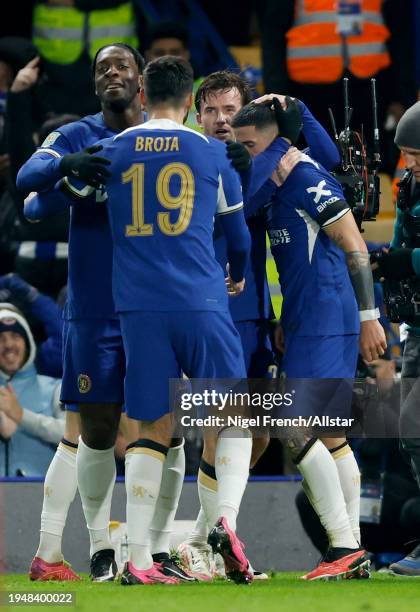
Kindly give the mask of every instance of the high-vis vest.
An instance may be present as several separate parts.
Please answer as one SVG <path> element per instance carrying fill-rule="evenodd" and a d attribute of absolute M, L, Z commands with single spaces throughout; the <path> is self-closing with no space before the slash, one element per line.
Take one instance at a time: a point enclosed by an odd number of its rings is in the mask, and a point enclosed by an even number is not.
<path fill-rule="evenodd" d="M 384 24 L 381 10 L 382 0 L 361 0 L 361 33 L 346 36 L 338 33 L 338 0 L 296 0 L 295 19 L 293 27 L 287 32 L 287 67 L 290 80 L 305 83 L 331 83 L 339 80 L 346 68 L 357 78 L 370 78 L 391 64 L 390 57 L 385 44 L 390 35 L 389 31 Z M 344 0 L 350 4 L 359 0 Z"/>
<path fill-rule="evenodd" d="M 34 10 L 33 41 L 43 58 L 53 63 L 62 64 L 73 64 L 86 49 L 92 59 L 102 46 L 116 42 L 122 42 L 137 47 L 138 43 L 135 31 L 135 21 L 132 3 L 128 2 L 115 8 L 109 9 L 97 10 L 85 13 L 71 7 L 60 7 L 37 4 Z"/>

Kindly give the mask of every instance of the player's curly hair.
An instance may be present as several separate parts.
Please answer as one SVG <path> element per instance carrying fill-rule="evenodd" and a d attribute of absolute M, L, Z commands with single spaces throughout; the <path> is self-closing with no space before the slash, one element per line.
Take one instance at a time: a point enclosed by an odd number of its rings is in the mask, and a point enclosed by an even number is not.
<path fill-rule="evenodd" d="M 201 105 L 207 98 L 210 94 L 219 91 L 228 91 L 235 88 L 239 91 L 241 97 L 242 105 L 248 104 L 252 99 L 251 89 L 245 80 L 239 75 L 228 70 L 221 70 L 213 73 L 206 77 L 200 85 L 195 96 L 195 106 L 198 113 L 201 113 Z"/>

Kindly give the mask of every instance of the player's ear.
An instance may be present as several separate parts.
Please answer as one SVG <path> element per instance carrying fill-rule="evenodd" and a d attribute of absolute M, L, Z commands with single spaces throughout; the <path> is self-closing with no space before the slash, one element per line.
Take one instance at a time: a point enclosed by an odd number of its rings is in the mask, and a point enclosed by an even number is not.
<path fill-rule="evenodd" d="M 144 88 L 142 86 L 140 89 L 140 100 L 143 108 L 145 108 L 147 104 L 147 101 Z"/>
<path fill-rule="evenodd" d="M 187 98 L 186 101 L 186 107 L 190 110 L 192 108 L 194 100 L 193 98 L 194 98 L 192 91 Z"/>
<path fill-rule="evenodd" d="M 140 93 L 140 92 L 143 87 L 143 76 L 141 75 L 139 75 L 138 80 L 138 87 L 137 92 Z"/>
<path fill-rule="evenodd" d="M 201 126 L 202 125 L 201 114 L 197 112 L 196 115 L 196 120 L 198 124 L 199 125 Z"/>

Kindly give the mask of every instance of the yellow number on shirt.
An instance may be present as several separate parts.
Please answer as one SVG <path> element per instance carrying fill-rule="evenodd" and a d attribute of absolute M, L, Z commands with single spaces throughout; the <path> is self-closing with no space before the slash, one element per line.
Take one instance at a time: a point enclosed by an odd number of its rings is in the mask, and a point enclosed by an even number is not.
<path fill-rule="evenodd" d="M 193 210 L 195 187 L 194 177 L 190 167 L 185 164 L 177 162 L 165 165 L 159 173 L 156 184 L 156 194 L 161 205 L 168 210 L 179 210 L 178 218 L 173 224 L 170 219 L 170 213 L 160 212 L 156 215 L 158 226 L 162 233 L 172 236 L 176 236 L 186 231 L 190 223 Z M 145 169 L 144 164 L 133 164 L 127 171 L 122 174 L 122 183 L 132 182 L 132 224 L 126 226 L 126 236 L 130 237 L 139 236 L 152 236 L 154 231 L 153 225 L 144 221 L 144 175 Z M 179 176 L 181 185 L 177 196 L 170 194 L 170 181 L 173 176 Z"/>

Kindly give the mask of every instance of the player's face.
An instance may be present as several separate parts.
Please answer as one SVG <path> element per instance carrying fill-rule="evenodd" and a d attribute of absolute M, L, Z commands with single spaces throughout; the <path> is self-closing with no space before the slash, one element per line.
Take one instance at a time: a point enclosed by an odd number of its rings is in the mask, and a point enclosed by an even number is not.
<path fill-rule="evenodd" d="M 416 182 L 420 182 L 420 149 L 416 149 L 403 147 L 401 149 L 405 162 L 407 168 L 411 170 L 415 178 Z"/>
<path fill-rule="evenodd" d="M 236 113 L 242 108 L 242 100 L 241 95 L 237 88 L 232 88 L 228 90 L 221 90 L 210 93 L 205 100 L 201 100 L 201 113 L 197 115 L 197 121 L 203 128 L 205 134 L 223 141 L 233 140 L 233 131 L 231 127 L 231 122 Z"/>
<path fill-rule="evenodd" d="M 190 58 L 190 54 L 180 39 L 174 38 L 161 38 L 163 39 L 158 39 L 153 42 L 150 48 L 147 52 L 147 58 L 149 62 L 163 56 L 169 55 L 183 58 L 188 62 Z"/>
<path fill-rule="evenodd" d="M 0 333 L 0 370 L 4 371 L 6 374 L 11 375 L 17 372 L 21 368 L 24 363 L 26 355 L 26 346 L 24 338 L 20 334 L 9 331 Z"/>
<path fill-rule="evenodd" d="M 140 86 L 140 79 L 137 66 L 134 58 L 130 51 L 120 47 L 115 47 L 111 46 L 104 49 L 97 58 L 95 70 L 95 84 L 96 92 L 102 104 L 114 111 L 120 112 L 127 108 L 138 94 Z"/>
<path fill-rule="evenodd" d="M 241 143 L 245 146 L 252 157 L 254 157 L 266 149 L 271 143 L 277 135 L 277 129 L 275 126 L 257 130 L 255 126 L 246 126 L 244 127 L 235 128 L 234 132 L 236 141 Z"/>

